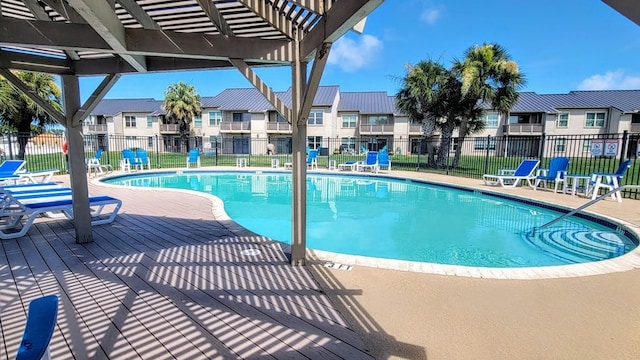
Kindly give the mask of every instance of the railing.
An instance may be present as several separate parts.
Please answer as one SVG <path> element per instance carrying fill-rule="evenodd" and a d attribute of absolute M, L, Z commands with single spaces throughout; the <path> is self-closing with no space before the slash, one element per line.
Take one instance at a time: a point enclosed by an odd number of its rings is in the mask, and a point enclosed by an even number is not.
<path fill-rule="evenodd" d="M 409 125 L 409 134 L 414 135 L 418 135 L 422 133 L 422 125 L 416 125 L 413 124 Z"/>
<path fill-rule="evenodd" d="M 179 125 L 177 124 L 160 124 L 160 131 L 163 132 L 168 132 L 175 133 L 179 132 Z"/>
<path fill-rule="evenodd" d="M 267 131 L 269 132 L 290 133 L 292 132 L 292 128 L 291 124 L 284 122 L 268 122 L 267 125 Z"/>
<path fill-rule="evenodd" d="M 503 132 L 510 134 L 542 134 L 543 130 L 543 126 L 540 124 L 511 124 L 507 125 L 503 125 Z"/>
<path fill-rule="evenodd" d="M 359 130 L 360 134 L 393 134 L 394 129 L 394 125 L 392 124 L 363 124 L 359 126 Z"/>
<path fill-rule="evenodd" d="M 220 124 L 220 131 L 223 132 L 227 132 L 234 131 L 238 132 L 247 131 L 251 130 L 251 123 L 248 121 L 222 121 Z"/>
<path fill-rule="evenodd" d="M 614 193 L 619 192 L 622 190 L 635 188 L 636 189 L 640 189 L 640 185 L 625 185 L 615 188 L 581 206 L 550 221 L 538 227 L 533 227 L 533 232 L 535 235 L 535 232 L 551 225 L 565 218 L 575 214 L 598 202 Z"/>
<path fill-rule="evenodd" d="M 96 124 L 94 125 L 87 125 L 87 128 L 88 132 L 95 133 L 99 132 L 100 133 L 106 133 L 107 131 L 107 125 L 105 124 Z"/>

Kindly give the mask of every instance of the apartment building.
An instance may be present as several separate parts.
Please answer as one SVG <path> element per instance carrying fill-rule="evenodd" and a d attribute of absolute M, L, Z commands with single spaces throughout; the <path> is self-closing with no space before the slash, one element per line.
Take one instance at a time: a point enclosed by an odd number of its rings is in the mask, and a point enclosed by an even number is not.
<path fill-rule="evenodd" d="M 567 94 L 540 94 L 524 92 L 508 114 L 502 114 L 487 108 L 484 115 L 486 127 L 482 133 L 472 135 L 479 137 L 491 137 L 509 136 L 511 148 L 522 152 L 521 142 L 532 149 L 536 147 L 532 138 L 539 138 L 543 135 L 594 135 L 626 132 L 640 133 L 640 90 L 618 90 L 613 91 L 573 91 Z M 307 122 L 308 147 L 320 150 L 321 155 L 330 152 L 358 153 L 362 148 L 377 150 L 385 146 L 393 151 L 404 153 L 421 151 L 421 124 L 412 122 L 395 107 L 395 97 L 384 92 L 341 92 L 338 86 L 321 86 L 316 95 Z M 251 146 L 256 143 L 272 143 L 276 153 L 291 153 L 292 127 L 255 88 L 225 89 L 214 97 L 202 97 L 202 113 L 194 118 L 190 130 L 191 146 L 201 147 L 204 152 L 215 151 L 232 154 L 259 154 L 267 152 L 266 147 Z M 152 147 L 156 139 L 160 139 L 161 151 L 185 151 L 178 125 L 166 118 L 161 106 L 162 100 L 146 99 L 103 99 L 84 122 L 84 131 L 91 147 Z M 275 93 L 287 106 L 291 106 L 291 91 Z M 486 149 L 486 141 L 479 139 L 478 150 Z M 113 144 L 116 138 L 120 141 L 124 138 L 125 144 Z M 257 142 L 252 139 L 264 139 Z"/>

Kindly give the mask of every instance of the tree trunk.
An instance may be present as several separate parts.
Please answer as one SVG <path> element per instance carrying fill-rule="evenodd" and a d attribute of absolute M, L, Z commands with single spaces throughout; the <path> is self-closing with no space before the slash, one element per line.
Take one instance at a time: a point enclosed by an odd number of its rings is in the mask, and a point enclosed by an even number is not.
<path fill-rule="evenodd" d="M 459 129 L 458 141 L 458 145 L 456 148 L 454 159 L 452 165 L 453 168 L 457 168 L 459 163 L 460 158 L 464 141 L 467 135 L 468 129 L 468 120 L 464 118 L 461 122 Z"/>
<path fill-rule="evenodd" d="M 453 135 L 453 131 L 455 128 L 455 124 L 452 122 L 447 122 L 441 126 L 441 143 L 438 152 L 437 159 L 436 163 L 438 167 L 445 167 L 447 164 L 448 155 L 452 140 Z"/>
<path fill-rule="evenodd" d="M 421 131 L 424 138 L 427 142 L 427 163 L 429 167 L 435 166 L 435 146 L 433 136 L 436 126 L 436 122 L 434 118 L 431 117 L 423 119 Z"/>

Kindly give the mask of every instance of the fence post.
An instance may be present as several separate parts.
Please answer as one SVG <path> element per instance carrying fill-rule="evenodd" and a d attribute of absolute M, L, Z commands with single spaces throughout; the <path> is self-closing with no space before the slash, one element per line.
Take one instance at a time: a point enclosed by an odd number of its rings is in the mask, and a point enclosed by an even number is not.
<path fill-rule="evenodd" d="M 156 168 L 159 168 L 160 161 L 159 156 L 159 138 L 157 134 L 155 136 L 156 157 Z"/>
<path fill-rule="evenodd" d="M 215 157 L 215 165 L 218 166 L 218 155 L 219 151 L 218 144 L 218 137 L 217 135 L 214 139 Z"/>
<path fill-rule="evenodd" d="M 14 159 L 13 151 L 12 138 L 12 133 L 8 133 L 7 137 L 8 141 L 9 159 Z"/>
<path fill-rule="evenodd" d="M 628 130 L 624 130 L 623 132 L 622 141 L 622 146 L 621 150 L 619 163 L 618 166 L 620 166 L 624 160 L 625 159 L 628 147 Z"/>
<path fill-rule="evenodd" d="M 543 160 L 543 156 L 545 152 L 546 140 L 546 133 L 543 132 L 540 136 L 541 137 L 540 144 L 538 152 L 538 158 L 541 164 L 542 164 Z"/>
<path fill-rule="evenodd" d="M 417 150 L 417 164 L 416 171 L 419 171 L 420 167 L 420 163 L 419 156 L 420 158 L 420 153 L 423 147 L 423 142 L 424 138 L 421 138 L 419 144 L 419 146 Z"/>
<path fill-rule="evenodd" d="M 485 166 L 484 170 L 484 174 L 489 174 L 488 168 L 489 164 L 490 148 L 491 135 L 488 135 L 487 138 L 486 149 Z"/>

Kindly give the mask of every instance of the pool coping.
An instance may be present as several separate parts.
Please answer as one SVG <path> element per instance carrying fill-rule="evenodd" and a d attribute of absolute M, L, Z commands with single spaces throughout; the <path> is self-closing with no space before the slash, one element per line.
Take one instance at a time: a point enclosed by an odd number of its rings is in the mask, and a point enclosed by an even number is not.
<path fill-rule="evenodd" d="M 640 268 L 640 245 L 631 251 L 618 257 L 600 261 L 576 264 L 552 266 L 506 268 L 484 267 L 477 267 L 387 259 L 337 253 L 307 248 L 307 256 L 309 260 L 330 262 L 340 264 L 423 273 L 478 278 L 532 280 L 592 276 L 627 271 Z M 514 194 L 507 195 L 494 190 L 458 184 L 445 183 L 435 180 L 426 180 L 415 177 L 381 174 L 343 173 L 325 170 L 316 170 L 309 173 L 335 175 L 393 179 L 398 180 L 409 180 L 421 183 L 430 184 L 469 191 L 477 191 L 494 196 L 541 205 L 557 209 L 572 210 L 569 206 L 542 200 L 535 200 Z M 290 173 L 290 171 L 274 169 L 248 168 L 239 169 L 231 167 L 217 168 L 182 169 L 162 169 L 133 173 L 116 173 L 100 178 L 96 178 L 91 181 L 94 185 L 150 191 L 158 191 L 158 188 L 106 184 L 103 180 L 129 176 L 156 173 L 177 173 L 175 174 L 214 172 L 242 172 L 262 174 L 267 173 Z M 191 190 L 163 188 L 162 191 L 171 191 L 187 193 L 208 198 L 212 203 L 212 214 L 216 220 L 223 221 L 227 229 L 237 235 L 259 235 L 239 225 L 225 212 L 223 201 L 214 195 Z M 590 218 L 599 219 L 618 225 L 635 237 L 636 242 L 640 237 L 640 231 L 636 226 L 621 219 L 590 211 L 582 211 Z M 273 239 L 273 241 L 281 245 L 282 252 L 290 253 L 290 245 Z"/>

